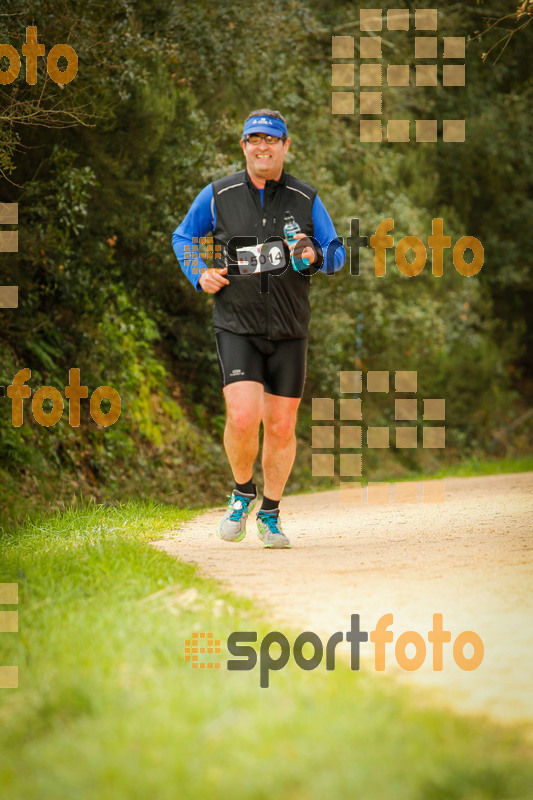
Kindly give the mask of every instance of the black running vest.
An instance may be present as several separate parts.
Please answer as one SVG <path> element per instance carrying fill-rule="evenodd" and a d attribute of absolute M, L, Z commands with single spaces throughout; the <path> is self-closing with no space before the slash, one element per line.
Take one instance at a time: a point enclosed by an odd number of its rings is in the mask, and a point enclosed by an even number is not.
<path fill-rule="evenodd" d="M 228 278 L 230 282 L 214 295 L 215 303 L 213 321 L 215 331 L 225 330 L 238 334 L 254 335 L 273 340 L 307 338 L 310 317 L 309 290 L 309 270 L 302 274 L 293 269 L 288 248 L 282 243 L 286 266 L 266 272 L 244 275 L 240 274 L 236 249 L 240 247 L 260 244 L 273 239 L 283 240 L 284 215 L 287 210 L 291 213 L 302 232 L 310 236 L 314 235 L 312 208 L 317 190 L 283 171 L 280 181 L 266 181 L 262 205 L 259 191 L 252 182 L 246 169 L 213 182 L 213 193 L 216 210 L 216 222 L 213 234 L 216 254 L 220 245 L 220 256 L 215 258 L 215 267 L 228 267 Z"/>

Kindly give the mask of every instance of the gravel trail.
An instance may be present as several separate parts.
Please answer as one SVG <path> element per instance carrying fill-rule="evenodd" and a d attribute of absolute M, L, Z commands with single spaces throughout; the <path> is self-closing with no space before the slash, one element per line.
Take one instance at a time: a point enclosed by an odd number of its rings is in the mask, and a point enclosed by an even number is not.
<path fill-rule="evenodd" d="M 212 509 L 153 545 L 187 562 L 197 563 L 202 574 L 217 578 L 236 593 L 255 599 L 272 621 L 272 628 L 284 631 L 283 626 L 314 631 L 326 638 L 335 631 L 350 629 L 350 613 L 360 613 L 361 628 L 371 632 L 382 615 L 392 612 L 394 643 L 387 645 L 385 674 L 394 675 L 402 681 L 430 687 L 436 701 L 464 712 L 483 712 L 501 721 L 533 721 L 533 698 L 531 668 L 533 661 L 533 473 L 446 479 L 445 503 L 340 504 L 338 490 L 286 497 L 281 504 L 282 525 L 294 548 L 277 552 L 263 549 L 255 533 L 255 513 L 249 517 L 247 537 L 240 543 L 225 543 L 216 536 L 216 524 L 225 508 Z M 445 645 L 443 671 L 433 672 L 431 646 L 426 642 L 434 613 L 443 613 L 444 628 L 451 631 L 453 641 L 464 630 L 476 631 L 484 643 L 484 662 L 475 671 L 462 671 L 453 660 L 452 644 Z M 426 661 L 418 670 L 407 672 L 396 665 L 394 645 L 402 631 L 420 632 L 427 645 Z M 370 642 L 361 646 L 363 668 L 374 669 L 374 648 Z M 414 645 L 408 645 L 407 656 L 414 654 Z M 469 656 L 473 650 L 467 645 L 464 656 Z"/>

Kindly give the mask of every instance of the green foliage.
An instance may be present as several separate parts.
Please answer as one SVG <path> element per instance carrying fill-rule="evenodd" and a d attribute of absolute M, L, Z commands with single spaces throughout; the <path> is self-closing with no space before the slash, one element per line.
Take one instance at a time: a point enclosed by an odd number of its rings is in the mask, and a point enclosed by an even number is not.
<path fill-rule="evenodd" d="M 439 11 L 439 36 L 481 33 L 468 44 L 466 89 L 399 89 L 385 92 L 386 115 L 393 117 L 468 118 L 465 144 L 361 144 L 355 117 L 331 115 L 331 34 L 358 35 L 358 2 L 282 1 L 214 5 L 203 0 L 182 3 L 64 0 L 52 10 L 48 0 L 36 0 L 29 11 L 8 0 L 0 21 L 0 39 L 20 48 L 27 24 L 35 24 L 46 49 L 67 40 L 79 55 L 79 75 L 63 89 L 45 77 L 45 59 L 38 59 L 38 85 L 30 87 L 22 78 L 1 88 L 0 167 L 3 171 L 2 200 L 20 203 L 20 253 L 2 255 L 2 285 L 20 285 L 20 308 L 0 313 L 0 378 L 3 386 L 24 365 L 32 369 L 31 386 L 65 386 L 69 368 L 78 367 L 90 390 L 109 383 L 122 395 L 123 415 L 110 430 L 98 430 L 86 412 L 79 430 L 71 429 L 66 418 L 46 430 L 34 424 L 28 407 L 22 428 L 11 427 L 9 403 L 0 403 L 0 453 L 5 493 L 11 498 L 19 485 L 28 501 L 38 495 L 61 502 L 81 491 L 95 497 L 138 495 L 147 485 L 159 496 L 174 492 L 185 501 L 200 488 L 214 499 L 230 472 L 220 467 L 223 404 L 210 320 L 213 300 L 193 291 L 181 273 L 170 246 L 170 236 L 199 190 L 212 179 L 243 166 L 238 142 L 242 120 L 252 107 L 272 106 L 287 116 L 292 142 L 286 169 L 317 186 L 341 236 L 348 236 L 350 219 L 359 218 L 363 235 L 371 236 L 380 220 L 393 217 L 395 242 L 408 233 L 427 241 L 433 218 L 440 217 L 453 242 L 466 233 L 479 237 L 485 247 L 485 266 L 477 277 L 465 279 L 454 270 L 447 250 L 444 278 L 432 278 L 429 266 L 416 278 L 406 278 L 397 271 L 390 251 L 387 277 L 376 279 L 369 251 L 362 251 L 361 275 L 315 276 L 312 290 L 313 314 L 306 393 L 300 417 L 299 438 L 309 443 L 311 396 L 337 396 L 339 369 L 417 369 L 420 377 L 420 396 L 447 398 L 447 459 L 478 452 L 510 456 L 529 446 L 523 427 L 512 427 L 529 395 L 531 281 L 529 231 L 531 216 L 531 84 L 529 28 L 515 33 L 498 62 L 482 59 L 499 33 L 484 20 L 507 12 L 505 2 L 468 8 L 457 3 Z M 383 44 L 386 63 L 413 63 L 412 37 L 390 31 Z M 393 424 L 389 400 L 367 396 L 364 408 L 375 424 Z M 310 448 L 300 448 L 291 485 L 305 487 Z M 394 453 L 399 471 L 421 468 L 428 453 Z M 383 469 L 382 454 L 371 454 L 367 469 Z M 415 2 L 395 2 L 391 7 L 415 9 Z"/>

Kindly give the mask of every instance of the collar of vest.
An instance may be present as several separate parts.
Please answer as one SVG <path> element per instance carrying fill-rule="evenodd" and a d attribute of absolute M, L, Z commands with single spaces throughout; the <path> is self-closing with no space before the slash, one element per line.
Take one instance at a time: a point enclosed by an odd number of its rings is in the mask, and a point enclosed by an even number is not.
<path fill-rule="evenodd" d="M 271 180 L 267 180 L 265 183 L 265 189 L 270 188 L 274 188 L 278 186 L 284 186 L 286 183 L 286 174 L 283 169 L 279 181 Z M 245 170 L 245 179 L 248 184 L 258 191 L 259 191 L 251 179 L 249 174 L 247 170 Z"/>

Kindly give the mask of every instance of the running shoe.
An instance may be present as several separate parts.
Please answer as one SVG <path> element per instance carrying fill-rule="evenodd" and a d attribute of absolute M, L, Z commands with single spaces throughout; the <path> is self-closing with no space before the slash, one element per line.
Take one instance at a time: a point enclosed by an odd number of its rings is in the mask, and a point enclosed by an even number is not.
<path fill-rule="evenodd" d="M 257 515 L 258 538 L 262 541 L 265 548 L 291 548 L 290 542 L 282 530 L 279 518 L 279 509 L 273 511 L 268 511 L 260 510 Z"/>
<path fill-rule="evenodd" d="M 217 531 L 220 538 L 226 541 L 237 542 L 241 541 L 245 537 L 246 531 L 246 520 L 257 498 L 257 492 L 253 495 L 239 493 L 237 490 L 233 490 L 228 502 L 229 507 L 226 513 L 217 525 Z"/>

